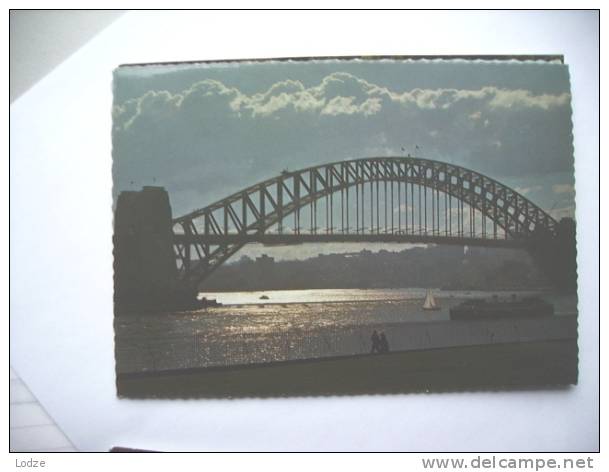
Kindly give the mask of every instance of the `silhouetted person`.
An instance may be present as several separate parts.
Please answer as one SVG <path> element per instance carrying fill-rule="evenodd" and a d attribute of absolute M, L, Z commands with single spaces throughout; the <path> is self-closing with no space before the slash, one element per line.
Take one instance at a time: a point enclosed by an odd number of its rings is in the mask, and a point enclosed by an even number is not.
<path fill-rule="evenodd" d="M 378 334 L 376 330 L 374 330 L 371 336 L 371 340 L 372 344 L 371 353 L 377 353 L 381 352 L 380 349 L 380 339 Z"/>
<path fill-rule="evenodd" d="M 388 341 L 384 332 L 381 332 L 379 340 L 379 352 L 384 353 L 390 352 L 389 351 L 389 345 Z"/>

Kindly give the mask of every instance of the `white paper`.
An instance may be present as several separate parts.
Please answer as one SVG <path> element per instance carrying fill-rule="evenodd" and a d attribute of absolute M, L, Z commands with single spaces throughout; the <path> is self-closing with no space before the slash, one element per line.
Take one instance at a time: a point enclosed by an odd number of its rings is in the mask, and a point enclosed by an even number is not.
<path fill-rule="evenodd" d="M 598 449 L 598 67 L 598 32 L 595 13 L 551 12 L 445 12 L 332 12 L 328 13 L 252 12 L 134 12 L 119 19 L 11 106 L 10 224 L 11 280 L 10 346 L 11 362 L 34 394 L 79 450 L 106 450 L 115 445 L 160 450 L 415 450 L 419 451 L 542 450 L 580 451 Z M 112 309 L 111 114 L 111 71 L 120 63 L 206 59 L 373 54 L 491 54 L 564 53 L 572 75 L 575 134 L 580 304 L 580 384 L 573 388 L 545 391 L 273 399 L 209 400 L 120 400 L 115 396 Z"/>

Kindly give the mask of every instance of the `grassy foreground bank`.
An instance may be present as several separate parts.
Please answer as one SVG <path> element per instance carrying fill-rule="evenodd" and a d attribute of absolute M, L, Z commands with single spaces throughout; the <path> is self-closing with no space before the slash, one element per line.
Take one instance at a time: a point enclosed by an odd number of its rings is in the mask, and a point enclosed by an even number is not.
<path fill-rule="evenodd" d="M 577 383 L 577 365 L 578 355 L 576 339 L 551 341 L 485 345 L 398 352 L 376 355 L 362 355 L 311 360 L 291 361 L 254 365 L 192 369 L 152 373 L 118 374 L 117 390 L 120 397 L 182 397 L 248 397 L 367 394 L 431 391 L 452 391 L 478 389 L 493 389 L 566 385 Z"/>

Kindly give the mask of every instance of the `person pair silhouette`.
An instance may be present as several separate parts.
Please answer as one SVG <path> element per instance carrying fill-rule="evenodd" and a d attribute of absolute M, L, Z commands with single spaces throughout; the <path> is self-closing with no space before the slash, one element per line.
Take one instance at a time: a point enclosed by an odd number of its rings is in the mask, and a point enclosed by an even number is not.
<path fill-rule="evenodd" d="M 389 352 L 389 345 L 388 341 L 384 332 L 378 333 L 377 330 L 374 330 L 371 336 L 372 346 L 371 353 L 385 353 Z"/>

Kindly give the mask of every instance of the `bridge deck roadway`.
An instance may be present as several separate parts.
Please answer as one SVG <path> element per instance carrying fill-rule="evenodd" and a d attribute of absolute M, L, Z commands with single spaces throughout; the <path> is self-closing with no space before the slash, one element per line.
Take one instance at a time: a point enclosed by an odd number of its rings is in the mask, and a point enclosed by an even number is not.
<path fill-rule="evenodd" d="M 526 240 L 482 238 L 478 238 L 425 234 L 342 234 L 338 233 L 308 234 L 254 234 L 199 235 L 174 234 L 174 243 L 181 244 L 195 244 L 220 245 L 258 243 L 268 246 L 293 245 L 308 243 L 328 243 L 332 242 L 353 243 L 373 242 L 380 243 L 442 244 L 510 248 L 526 248 Z"/>

